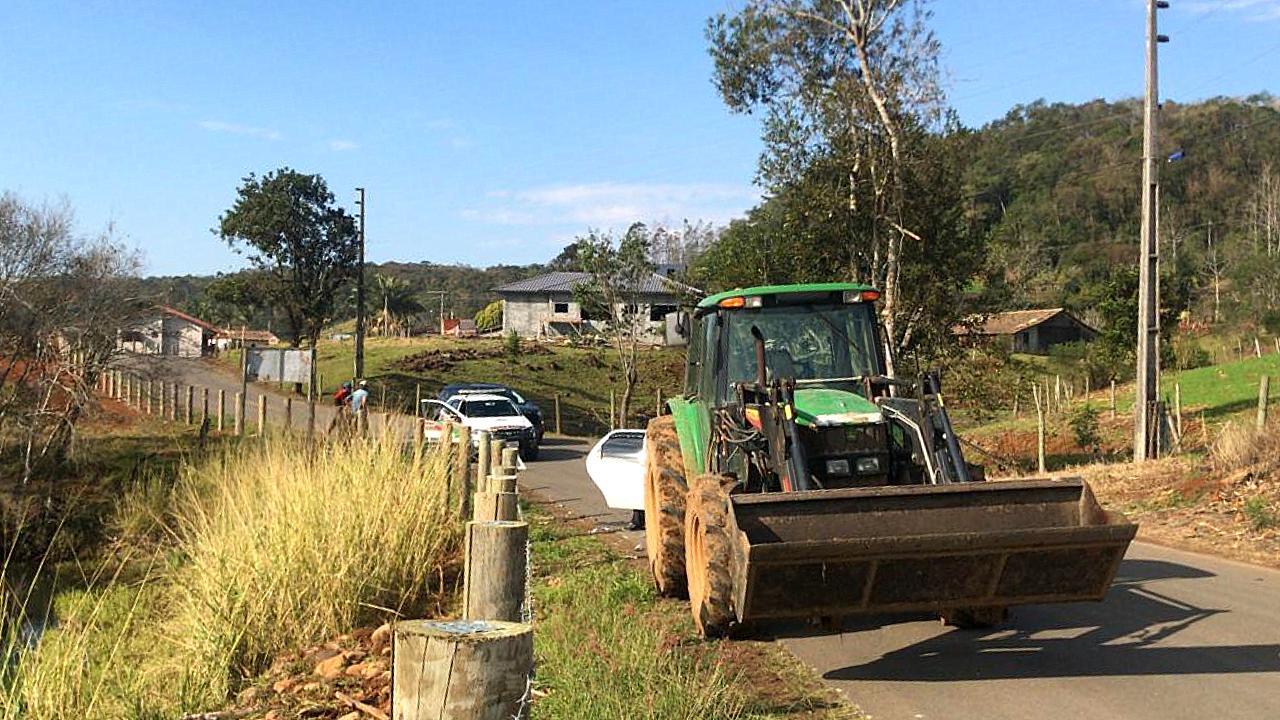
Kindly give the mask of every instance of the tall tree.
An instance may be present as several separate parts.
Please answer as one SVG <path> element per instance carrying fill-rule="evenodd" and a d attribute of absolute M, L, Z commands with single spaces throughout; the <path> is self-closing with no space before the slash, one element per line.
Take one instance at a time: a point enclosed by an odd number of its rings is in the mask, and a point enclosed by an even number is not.
<path fill-rule="evenodd" d="M 923 0 L 751 0 L 737 14 L 712 17 L 708 27 L 717 85 L 730 108 L 741 113 L 764 108 L 766 151 L 760 162 L 761 178 L 773 189 L 796 181 L 818 163 L 827 164 L 843 181 L 843 200 L 853 215 L 866 217 L 866 224 L 850 223 L 848 238 L 855 251 L 845 265 L 847 275 L 879 285 L 883 293 L 882 318 L 888 338 L 896 349 L 905 345 L 904 321 L 918 310 L 900 305 L 900 291 L 904 254 L 917 253 L 927 239 L 910 217 L 908 179 L 911 164 L 922 156 L 921 134 L 909 131 L 935 123 L 942 103 L 937 74 L 938 45 L 925 23 L 928 16 Z"/>
<path fill-rule="evenodd" d="M 252 173 L 243 180 L 235 204 L 220 217 L 219 234 L 233 249 L 245 253 L 254 265 L 272 277 L 272 294 L 289 319 L 292 331 L 291 341 L 296 346 L 304 336 L 314 347 L 324 324 L 332 318 L 338 289 L 357 274 L 359 240 L 354 218 L 335 204 L 335 199 L 321 176 L 304 174 L 286 167 L 258 177 Z"/>
<path fill-rule="evenodd" d="M 625 423 L 638 379 L 638 350 L 643 341 L 647 325 L 648 313 L 641 303 L 643 285 L 652 275 L 654 267 L 649 259 L 652 246 L 652 234 L 643 223 L 635 223 L 618 239 L 611 234 L 592 231 L 577 240 L 577 260 L 582 270 L 590 275 L 589 281 L 575 288 L 576 299 L 595 316 L 603 317 L 607 335 L 624 382 L 624 390 L 618 410 L 619 416 Z"/>

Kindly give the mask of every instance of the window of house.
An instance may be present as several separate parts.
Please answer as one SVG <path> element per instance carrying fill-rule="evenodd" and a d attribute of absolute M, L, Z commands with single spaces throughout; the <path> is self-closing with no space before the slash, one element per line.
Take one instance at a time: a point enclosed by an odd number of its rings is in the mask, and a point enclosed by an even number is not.
<path fill-rule="evenodd" d="M 554 305 L 553 312 L 557 314 L 567 314 L 569 311 L 569 303 L 565 302 L 555 302 Z"/>
<path fill-rule="evenodd" d="M 665 305 L 655 304 L 650 306 L 649 313 L 649 320 L 653 322 L 659 322 L 665 319 L 666 315 L 676 311 L 678 309 L 676 305 Z"/>

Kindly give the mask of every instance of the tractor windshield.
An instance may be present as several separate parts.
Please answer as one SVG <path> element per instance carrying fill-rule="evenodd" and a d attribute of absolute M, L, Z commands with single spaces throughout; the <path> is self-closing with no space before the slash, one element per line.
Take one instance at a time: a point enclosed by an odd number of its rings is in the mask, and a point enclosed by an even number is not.
<path fill-rule="evenodd" d="M 722 387 L 731 387 L 733 383 L 754 381 L 757 375 L 755 345 L 750 329 L 757 326 L 765 337 L 767 377 L 788 377 L 800 380 L 838 380 L 881 373 L 875 343 L 873 305 L 858 304 L 776 306 L 754 310 L 741 310 L 725 313 L 725 371 L 727 382 Z"/>

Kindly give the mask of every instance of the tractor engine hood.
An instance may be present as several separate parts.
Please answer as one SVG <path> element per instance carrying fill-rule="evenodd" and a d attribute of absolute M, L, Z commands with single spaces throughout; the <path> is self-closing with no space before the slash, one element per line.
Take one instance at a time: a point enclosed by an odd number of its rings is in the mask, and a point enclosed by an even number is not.
<path fill-rule="evenodd" d="M 856 393 L 828 388 L 797 388 L 794 394 L 796 410 L 796 420 L 798 424 L 813 427 L 826 427 L 856 425 L 883 422 L 883 417 L 877 405 Z"/>

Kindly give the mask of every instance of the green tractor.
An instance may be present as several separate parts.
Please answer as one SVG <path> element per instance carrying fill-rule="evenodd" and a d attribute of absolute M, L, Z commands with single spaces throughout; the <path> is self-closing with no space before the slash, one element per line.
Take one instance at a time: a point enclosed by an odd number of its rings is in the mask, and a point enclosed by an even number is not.
<path fill-rule="evenodd" d="M 646 436 L 645 508 L 648 558 L 659 593 L 689 598 L 695 624 L 702 636 L 718 636 L 758 620 L 805 618 L 831 622 L 853 613 L 931 610 L 957 626 L 982 626 L 1001 621 L 1009 605 L 1102 599 L 1137 528 L 1122 516 L 1101 509 L 1085 482 L 1073 479 L 985 482 L 981 469 L 966 463 L 946 411 L 936 371 L 908 381 L 888 375 L 874 304 L 880 293 L 862 284 L 831 283 L 747 288 L 710 296 L 698 303 L 691 321 L 684 394 L 668 402 L 671 413 L 650 421 Z"/>

